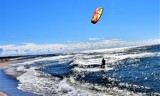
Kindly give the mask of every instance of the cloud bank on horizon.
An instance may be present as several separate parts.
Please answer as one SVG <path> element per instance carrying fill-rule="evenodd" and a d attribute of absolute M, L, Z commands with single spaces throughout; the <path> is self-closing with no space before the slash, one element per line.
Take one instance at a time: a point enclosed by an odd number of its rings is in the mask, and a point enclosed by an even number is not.
<path fill-rule="evenodd" d="M 104 40 L 100 42 L 85 43 L 69 44 L 48 44 L 40 45 L 32 43 L 28 43 L 23 45 L 15 46 L 17 45 L 8 45 L 0 46 L 0 55 L 1 57 L 6 56 L 11 56 L 24 55 L 28 55 L 45 54 L 51 54 L 58 53 L 75 52 L 88 50 L 103 49 L 117 48 L 124 47 L 140 46 L 156 44 L 160 44 L 160 39 L 154 39 L 143 42 L 129 42 L 117 39 L 113 39 L 111 40 Z"/>

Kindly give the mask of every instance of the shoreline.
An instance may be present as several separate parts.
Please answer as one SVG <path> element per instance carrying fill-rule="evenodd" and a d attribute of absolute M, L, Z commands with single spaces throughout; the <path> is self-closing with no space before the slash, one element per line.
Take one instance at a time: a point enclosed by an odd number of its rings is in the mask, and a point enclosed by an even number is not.
<path fill-rule="evenodd" d="M 11 58 L 7 58 L 3 59 L 0 59 L 0 69 L 4 68 L 10 65 L 11 64 L 18 62 L 22 61 L 21 60 L 17 60 L 20 58 L 15 58 L 9 59 Z M 1 91 L 0 92 L 0 96 L 7 96 L 7 94 Z"/>
<path fill-rule="evenodd" d="M 7 58 L 3 59 L 5 58 L 0 58 L 0 70 L 4 70 L 2 69 L 6 68 L 11 64 L 17 63 L 25 61 L 25 59 L 14 57 L 16 58 Z M 2 90 L 0 90 L 0 96 L 10 96 L 6 94 L 9 92 L 5 92 Z M 25 94 L 24 96 L 26 96 Z M 31 96 L 32 96 L 32 95 L 31 94 Z"/>
<path fill-rule="evenodd" d="M 7 96 L 4 92 L 0 92 L 0 96 Z"/>

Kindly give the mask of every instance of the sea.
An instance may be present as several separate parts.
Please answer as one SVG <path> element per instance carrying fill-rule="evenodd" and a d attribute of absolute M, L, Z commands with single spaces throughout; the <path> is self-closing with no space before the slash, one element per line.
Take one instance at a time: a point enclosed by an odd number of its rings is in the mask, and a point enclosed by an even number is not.
<path fill-rule="evenodd" d="M 57 54 L 53 56 L 38 56 L 33 58 L 27 57 L 27 59 L 22 62 L 12 64 L 6 68 L 0 71 L 1 72 L 0 76 L 4 78 L 8 78 L 9 79 L 0 79 L 1 81 L 0 89 L 7 93 L 8 92 L 10 96 L 160 96 L 160 44 L 155 44 L 157 45 L 152 45 L 136 47 L 130 47 L 107 49 L 92 50 L 70 53 Z M 16 87 L 12 91 L 6 88 L 7 89 L 1 88 L 5 86 Z M 104 68 L 101 67 L 103 57 L 106 61 L 106 64 Z M 4 83 L 1 82 L 5 80 Z M 9 83 L 7 86 L 7 82 Z"/>

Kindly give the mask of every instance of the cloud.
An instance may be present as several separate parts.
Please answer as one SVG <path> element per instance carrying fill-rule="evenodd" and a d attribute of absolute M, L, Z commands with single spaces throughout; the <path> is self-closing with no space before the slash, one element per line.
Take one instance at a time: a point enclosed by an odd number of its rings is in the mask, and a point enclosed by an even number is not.
<path fill-rule="evenodd" d="M 118 48 L 122 47 L 139 46 L 155 44 L 160 44 L 160 39 L 152 39 L 142 42 L 130 42 L 117 39 L 114 39 L 110 40 L 106 40 L 99 42 L 91 42 L 72 44 L 47 44 L 39 45 L 41 44 L 28 43 L 21 45 L 18 46 L 14 45 L 8 45 L 0 46 L 0 56 L 6 56 L 25 55 L 42 54 L 52 54 L 56 53 L 73 52 L 82 51 L 86 50 L 103 49 Z"/>
<path fill-rule="evenodd" d="M 97 40 L 101 40 L 101 38 L 88 38 L 88 40 L 93 41 Z"/>

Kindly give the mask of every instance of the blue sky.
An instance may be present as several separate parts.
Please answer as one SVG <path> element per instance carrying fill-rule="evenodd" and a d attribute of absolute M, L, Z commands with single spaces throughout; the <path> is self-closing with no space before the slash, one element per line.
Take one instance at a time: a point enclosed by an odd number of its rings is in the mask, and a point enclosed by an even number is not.
<path fill-rule="evenodd" d="M 160 34 L 159 29 L 159 0 L 91 0 L 33 0 L 0 0 L 0 45 L 4 45 L 11 44 L 17 45 L 26 43 L 47 44 L 61 44 L 70 43 L 66 41 L 72 41 L 85 42 L 89 42 L 89 38 L 100 38 L 104 40 L 119 39 L 129 41 L 143 41 L 151 39 L 158 39 Z M 91 20 L 94 10 L 98 7 L 103 7 L 104 11 L 101 18 L 97 24 L 91 24 Z"/>

